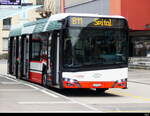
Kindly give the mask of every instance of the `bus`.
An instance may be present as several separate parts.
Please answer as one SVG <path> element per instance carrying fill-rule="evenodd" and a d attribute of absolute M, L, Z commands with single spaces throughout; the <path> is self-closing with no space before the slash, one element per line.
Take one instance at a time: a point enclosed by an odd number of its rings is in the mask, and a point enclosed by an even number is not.
<path fill-rule="evenodd" d="M 128 68 L 128 22 L 124 17 L 120 16 L 112 16 L 92 14 L 61 13 L 63 14 L 55 14 L 48 18 L 38 20 L 34 22 L 30 22 L 25 24 L 20 27 L 12 29 L 10 32 L 9 43 L 8 70 L 8 74 L 16 76 L 16 78 L 25 80 L 36 83 L 41 84 L 46 87 L 53 87 L 62 89 L 69 88 L 90 88 L 94 89 L 98 91 L 104 91 L 110 88 L 120 88 L 124 89 L 127 88 Z"/>

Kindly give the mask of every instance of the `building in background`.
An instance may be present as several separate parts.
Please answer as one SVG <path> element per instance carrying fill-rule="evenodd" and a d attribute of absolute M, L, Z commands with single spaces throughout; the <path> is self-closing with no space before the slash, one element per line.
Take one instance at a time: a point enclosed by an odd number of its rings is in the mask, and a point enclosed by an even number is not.
<path fill-rule="evenodd" d="M 150 0 L 65 0 L 65 12 L 71 13 L 93 13 L 103 15 L 120 15 L 126 17 L 129 23 L 130 30 L 129 49 L 129 56 L 132 57 L 150 57 L 150 12 L 149 14 L 150 8 Z"/>
<path fill-rule="evenodd" d="M 66 1 L 65 4 L 65 12 L 70 13 L 74 12 L 77 13 L 87 13 L 98 14 L 105 15 L 109 15 L 109 0 L 67 0 L 69 1 L 65 0 Z"/>
<path fill-rule="evenodd" d="M 121 15 L 127 18 L 128 20 L 131 31 L 130 32 L 130 38 L 129 47 L 130 45 L 129 55 L 132 57 L 150 57 L 150 12 L 149 14 L 150 8 L 150 0 L 138 0 L 140 1 L 134 0 L 110 0 L 110 14 L 113 15 Z"/>
<path fill-rule="evenodd" d="M 16 3 L 11 2 L 11 0 L 4 0 L 0 1 L 0 55 L 7 53 L 8 53 L 8 41 L 9 33 L 11 28 L 16 28 L 16 27 L 24 24 L 24 23 L 38 20 L 42 18 L 46 18 L 52 15 L 52 14 L 59 13 L 59 11 L 58 7 L 61 5 L 57 4 L 54 3 L 60 1 L 58 0 L 15 0 Z"/>
<path fill-rule="evenodd" d="M 2 5 L 0 2 L 0 55 L 7 54 L 8 52 L 8 41 L 9 33 L 11 28 L 16 28 L 16 27 L 21 25 L 27 22 L 34 21 L 38 20 L 38 19 L 42 18 L 40 14 L 37 9 L 40 6 L 38 6 L 39 4 L 42 8 L 42 5 L 44 5 L 44 0 L 21 0 L 21 3 L 23 4 L 15 4 L 15 5 L 11 3 L 12 4 L 6 4 L 9 0 L 3 0 L 4 3 Z M 20 0 L 16 0 L 18 1 Z M 6 2 L 4 1 L 8 1 Z"/>
<path fill-rule="evenodd" d="M 125 17 L 128 19 L 130 30 L 130 43 L 129 41 L 130 46 L 129 48 L 130 50 L 129 55 L 132 57 L 150 57 L 150 13 L 149 15 L 150 7 L 150 0 L 138 0 L 140 1 L 134 0 L 64 0 L 65 2 L 64 11 L 67 13 L 92 13 L 102 15 L 120 15 Z M 6 19 L 0 20 L 0 54 L 7 53 L 7 48 L 8 50 L 7 44 L 7 40 L 9 33 L 10 28 L 14 25 L 27 22 L 29 21 L 33 21 L 37 20 L 41 18 L 45 18 L 53 14 L 61 12 L 60 3 L 61 0 L 22 0 L 25 6 L 28 2 L 29 5 L 42 5 L 40 8 L 23 11 L 22 13 L 16 13 L 16 15 L 11 16 L 7 15 Z M 1 6 L 0 8 L 0 13 L 1 11 Z"/>
<path fill-rule="evenodd" d="M 54 14 L 58 12 L 59 11 L 55 9 L 57 8 L 55 2 L 56 4 L 56 0 L 38 0 L 42 2 L 40 2 L 43 6 L 37 9 L 37 13 L 38 11 L 39 13 L 40 14 L 42 18 L 46 18 L 49 17 Z"/>

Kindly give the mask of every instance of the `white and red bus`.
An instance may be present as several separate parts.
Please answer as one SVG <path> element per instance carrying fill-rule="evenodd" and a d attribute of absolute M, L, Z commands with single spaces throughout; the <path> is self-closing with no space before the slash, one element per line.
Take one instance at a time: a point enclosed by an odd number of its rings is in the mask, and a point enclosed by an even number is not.
<path fill-rule="evenodd" d="M 94 88 L 97 90 L 104 91 L 110 88 L 127 88 L 128 66 L 128 25 L 127 21 L 124 17 L 120 16 L 107 16 L 92 14 L 81 14 L 65 13 L 63 14 L 57 14 L 45 19 L 43 19 L 25 24 L 21 28 L 12 29 L 10 33 L 9 46 L 8 73 L 15 76 L 20 79 L 22 79 L 41 84 L 48 87 L 67 88 Z"/>

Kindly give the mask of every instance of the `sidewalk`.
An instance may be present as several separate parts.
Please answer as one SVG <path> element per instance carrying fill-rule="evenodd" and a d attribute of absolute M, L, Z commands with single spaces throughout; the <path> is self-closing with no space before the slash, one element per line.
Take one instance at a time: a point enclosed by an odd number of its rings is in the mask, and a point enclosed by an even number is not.
<path fill-rule="evenodd" d="M 145 84 L 149 84 L 150 86 L 150 70 L 140 69 L 129 69 L 128 77 L 128 81 L 131 82 L 133 82 Z"/>

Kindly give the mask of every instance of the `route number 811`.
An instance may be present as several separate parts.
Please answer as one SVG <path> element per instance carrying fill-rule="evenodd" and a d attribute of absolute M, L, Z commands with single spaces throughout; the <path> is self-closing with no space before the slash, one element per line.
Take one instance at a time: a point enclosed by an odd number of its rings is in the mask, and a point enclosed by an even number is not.
<path fill-rule="evenodd" d="M 73 25 L 82 25 L 83 23 L 83 18 L 77 17 L 72 17 L 72 19 L 71 20 Z"/>

